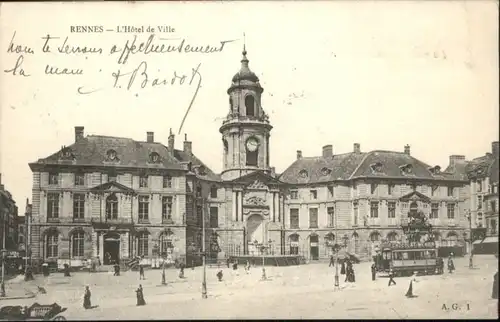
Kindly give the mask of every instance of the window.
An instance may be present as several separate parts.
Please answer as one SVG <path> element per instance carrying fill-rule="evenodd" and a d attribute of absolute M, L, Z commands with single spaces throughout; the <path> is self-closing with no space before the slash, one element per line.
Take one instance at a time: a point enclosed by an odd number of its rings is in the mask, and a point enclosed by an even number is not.
<path fill-rule="evenodd" d="M 197 206 L 197 223 L 200 224 L 202 223 L 203 217 L 203 211 L 202 206 Z"/>
<path fill-rule="evenodd" d="M 72 254 L 71 252 L 71 257 L 83 257 L 84 255 L 84 232 L 80 231 L 79 231 L 72 233 L 70 243 L 71 241 L 71 248 Z"/>
<path fill-rule="evenodd" d="M 290 255 L 298 255 L 299 251 L 299 236 L 296 234 L 294 234 L 289 237 L 290 239 Z"/>
<path fill-rule="evenodd" d="M 172 188 L 172 177 L 171 177 L 167 175 L 166 175 L 164 176 L 163 177 L 163 188 Z"/>
<path fill-rule="evenodd" d="M 24 236 L 20 235 L 19 238 L 19 242 L 20 244 L 24 243 Z"/>
<path fill-rule="evenodd" d="M 478 196 L 477 199 L 477 209 L 482 209 L 483 200 L 482 196 Z"/>
<path fill-rule="evenodd" d="M 328 194 L 329 198 L 333 198 L 334 196 L 334 187 L 332 186 L 328 186 Z"/>
<path fill-rule="evenodd" d="M 388 195 L 392 195 L 394 185 L 392 184 L 388 184 Z"/>
<path fill-rule="evenodd" d="M 117 219 L 118 217 L 118 202 L 117 198 L 115 194 L 111 194 L 106 200 L 106 219 Z"/>
<path fill-rule="evenodd" d="M 379 241 L 379 238 L 380 236 L 378 232 L 375 232 L 370 235 L 370 240 L 373 242 Z"/>
<path fill-rule="evenodd" d="M 58 173 L 49 173 L 49 185 L 58 185 L 59 183 L 59 177 Z"/>
<path fill-rule="evenodd" d="M 75 182 L 75 186 L 84 186 L 85 184 L 85 175 L 82 173 L 76 173 L 75 176 L 74 180 Z"/>
<path fill-rule="evenodd" d="M 354 220 L 354 225 L 358 225 L 358 219 L 359 213 L 358 202 L 353 202 L 353 206 Z"/>
<path fill-rule="evenodd" d="M 450 219 L 454 219 L 455 217 L 455 204 L 448 204 L 447 207 L 447 218 Z"/>
<path fill-rule="evenodd" d="M 140 188 L 144 188 L 148 187 L 148 177 L 146 176 L 140 176 L 139 181 L 139 186 Z"/>
<path fill-rule="evenodd" d="M 218 190 L 216 186 L 212 186 L 210 190 L 210 197 L 216 199 L 218 196 Z"/>
<path fill-rule="evenodd" d="M 296 190 L 291 190 L 290 193 L 290 199 L 298 199 L 298 191 Z"/>
<path fill-rule="evenodd" d="M 147 221 L 148 220 L 149 212 L 149 197 L 147 196 L 139 196 L 139 220 Z"/>
<path fill-rule="evenodd" d="M 411 188 L 413 192 L 416 191 L 417 191 L 417 185 L 415 184 L 411 184 Z"/>
<path fill-rule="evenodd" d="M 255 116 L 255 100 L 253 96 L 249 95 L 245 97 L 245 99 L 246 115 L 249 116 Z"/>
<path fill-rule="evenodd" d="M 317 190 L 310 190 L 310 199 L 312 200 L 316 200 L 317 198 Z"/>
<path fill-rule="evenodd" d="M 246 165 L 249 166 L 257 166 L 258 164 L 258 150 L 256 149 L 255 151 L 251 151 L 247 150 L 246 153 Z"/>
<path fill-rule="evenodd" d="M 454 187 L 448 187 L 447 190 L 447 194 L 450 198 L 451 197 L 454 195 Z"/>
<path fill-rule="evenodd" d="M 138 239 L 137 248 L 138 246 L 137 252 L 138 256 L 148 256 L 148 236 L 147 232 L 142 232 L 138 235 Z"/>
<path fill-rule="evenodd" d="M 490 230 L 492 234 L 496 234 L 497 232 L 497 221 L 495 219 L 491 219 L 490 222 Z"/>
<path fill-rule="evenodd" d="M 298 229 L 299 227 L 299 209 L 290 209 L 290 228 L 294 229 Z"/>
<path fill-rule="evenodd" d="M 109 174 L 108 177 L 108 182 L 117 182 L 117 175 L 115 174 Z"/>
<path fill-rule="evenodd" d="M 482 223 L 483 219 L 483 214 L 480 212 L 478 212 L 477 217 L 477 221 L 480 223 Z"/>
<path fill-rule="evenodd" d="M 478 181 L 476 182 L 477 184 L 477 192 L 482 192 L 482 181 Z"/>
<path fill-rule="evenodd" d="M 396 216 L 396 203 L 394 202 L 388 202 L 388 218 L 395 218 Z"/>
<path fill-rule="evenodd" d="M 387 240 L 390 241 L 396 241 L 397 239 L 397 234 L 393 232 L 389 233 L 387 236 Z"/>
<path fill-rule="evenodd" d="M 490 201 L 490 203 L 491 211 L 496 212 L 496 201 Z"/>
<path fill-rule="evenodd" d="M 20 229 L 20 233 L 23 234 L 24 234 L 24 226 L 20 226 L 19 229 Z"/>
<path fill-rule="evenodd" d="M 84 194 L 73 194 L 73 218 L 76 220 L 80 220 L 84 219 L 85 207 L 85 198 Z"/>
<path fill-rule="evenodd" d="M 371 194 L 375 194 L 377 189 L 377 184 L 373 183 L 371 183 L 370 186 L 371 190 Z"/>
<path fill-rule="evenodd" d="M 432 202 L 431 207 L 430 219 L 438 219 L 439 217 L 439 203 L 433 203 Z"/>
<path fill-rule="evenodd" d="M 370 217 L 373 218 L 378 218 L 378 202 L 371 202 L 370 205 Z"/>
<path fill-rule="evenodd" d="M 210 207 L 210 228 L 218 228 L 218 207 Z"/>
<path fill-rule="evenodd" d="M 309 228 L 318 228 L 318 208 L 310 208 L 309 211 Z"/>
<path fill-rule="evenodd" d="M 163 196 L 162 199 L 162 220 L 164 221 L 173 219 L 172 218 L 172 213 L 173 197 L 169 196 Z"/>
<path fill-rule="evenodd" d="M 172 239 L 173 235 L 172 233 L 166 234 L 168 233 L 162 233 L 160 236 L 160 254 L 165 255 L 168 253 L 174 248 Z"/>
<path fill-rule="evenodd" d="M 57 232 L 51 232 L 47 235 L 46 239 L 47 241 L 46 252 L 46 258 L 51 258 L 58 257 L 58 237 L 59 237 Z"/>
<path fill-rule="evenodd" d="M 55 219 L 59 218 L 59 194 L 57 193 L 48 193 L 47 198 L 47 219 Z"/>
<path fill-rule="evenodd" d="M 334 211 L 334 207 L 329 207 L 327 208 L 328 222 L 328 227 L 334 227 L 335 223 L 335 219 L 334 217 L 335 213 Z"/>

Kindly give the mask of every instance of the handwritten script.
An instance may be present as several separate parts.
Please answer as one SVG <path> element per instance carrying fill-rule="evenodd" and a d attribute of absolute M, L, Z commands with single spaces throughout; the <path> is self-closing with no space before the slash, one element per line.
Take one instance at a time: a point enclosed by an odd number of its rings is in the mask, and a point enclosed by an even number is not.
<path fill-rule="evenodd" d="M 14 31 L 6 50 L 7 54 L 15 56 L 14 62 L 11 68 L 4 69 L 4 73 L 12 77 L 28 78 L 35 74 L 47 77 L 56 77 L 68 79 L 77 83 L 75 90 L 78 95 L 87 95 L 107 89 L 122 90 L 133 93 L 137 96 L 139 91 L 146 88 L 161 88 L 167 86 L 173 88 L 184 86 L 193 87 L 193 92 L 190 102 L 179 127 L 179 134 L 195 101 L 202 84 L 201 62 L 195 62 L 190 70 L 181 71 L 174 69 L 164 71 L 155 66 L 148 65 L 148 58 L 160 55 L 184 55 L 196 58 L 200 55 L 221 53 L 232 40 L 222 40 L 216 43 L 208 44 L 193 44 L 184 38 L 162 38 L 153 33 L 136 35 L 132 34 L 123 42 L 104 47 L 100 46 L 83 45 L 73 42 L 70 36 L 58 36 L 47 34 L 41 37 L 39 43 L 32 45 L 25 44 L 17 40 L 17 32 Z M 57 61 L 60 56 L 76 57 L 70 61 L 78 66 L 79 60 L 96 59 L 109 56 L 116 57 L 116 66 L 109 71 L 103 71 L 104 67 L 97 64 L 92 65 L 97 70 L 89 71 L 103 73 L 104 80 L 108 83 L 108 87 L 95 87 L 91 84 L 81 84 L 81 76 L 89 72 L 82 67 L 76 67 L 72 65 L 64 66 Z M 32 70 L 28 70 L 25 63 L 34 55 L 42 55 L 46 60 L 43 66 L 37 66 Z M 133 56 L 140 56 L 142 61 L 133 67 L 128 66 L 129 58 Z"/>

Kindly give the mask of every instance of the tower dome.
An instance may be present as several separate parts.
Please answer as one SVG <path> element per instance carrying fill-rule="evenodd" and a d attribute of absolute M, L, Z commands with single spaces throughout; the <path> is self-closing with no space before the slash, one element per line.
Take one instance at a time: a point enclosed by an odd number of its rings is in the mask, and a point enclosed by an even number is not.
<path fill-rule="evenodd" d="M 250 70 L 248 65 L 249 61 L 247 57 L 246 58 L 247 52 L 245 48 L 244 49 L 242 53 L 243 56 L 241 62 L 241 67 L 240 71 L 233 76 L 232 81 L 233 83 L 243 81 L 248 81 L 252 82 L 257 83 L 259 82 L 259 78 Z"/>

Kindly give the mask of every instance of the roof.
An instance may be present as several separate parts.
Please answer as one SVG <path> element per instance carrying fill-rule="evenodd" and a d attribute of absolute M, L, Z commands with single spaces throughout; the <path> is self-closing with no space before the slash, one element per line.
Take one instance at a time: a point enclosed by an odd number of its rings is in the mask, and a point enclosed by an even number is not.
<path fill-rule="evenodd" d="M 205 167 L 206 177 L 213 179 L 217 177 L 202 161 L 193 154 L 189 154 L 183 151 L 175 150 L 172 156 L 167 146 L 157 142 L 152 142 L 136 141 L 129 138 L 95 135 L 89 135 L 70 145 L 62 148 L 58 151 L 45 158 L 42 158 L 30 165 L 40 164 L 45 166 L 50 164 L 57 165 L 66 164 L 73 165 L 122 167 L 180 170 L 187 170 L 183 163 L 192 162 L 193 166 L 198 166 L 202 165 Z M 112 150 L 116 151 L 116 162 L 109 160 L 108 152 Z M 157 153 L 159 157 L 158 162 L 151 162 L 151 153 Z"/>
<path fill-rule="evenodd" d="M 200 173 L 195 170 L 197 177 L 214 181 L 220 181 L 221 179 L 220 174 L 215 173 L 208 167 L 197 157 L 193 154 L 187 153 L 181 150 L 174 150 L 174 154 L 175 158 L 181 162 L 191 162 L 194 169 L 202 167 L 204 168 L 204 174 Z"/>
<path fill-rule="evenodd" d="M 307 184 L 336 181 L 351 180 L 359 178 L 417 179 L 444 180 L 467 180 L 463 171 L 464 175 L 433 172 L 431 167 L 427 164 L 403 152 L 377 150 L 369 152 L 354 152 L 326 157 L 321 156 L 315 157 L 304 157 L 297 160 L 284 171 L 280 177 L 281 181 L 292 184 Z"/>
<path fill-rule="evenodd" d="M 466 171 L 468 178 L 472 179 L 490 177 L 490 184 L 498 183 L 499 160 L 489 153 L 486 154 L 486 155 L 476 158 L 467 163 Z"/>

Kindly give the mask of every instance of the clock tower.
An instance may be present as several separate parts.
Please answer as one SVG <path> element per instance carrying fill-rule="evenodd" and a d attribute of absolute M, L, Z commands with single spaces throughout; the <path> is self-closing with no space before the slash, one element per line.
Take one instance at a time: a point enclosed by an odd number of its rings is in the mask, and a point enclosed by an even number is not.
<path fill-rule="evenodd" d="M 249 61 L 244 47 L 240 71 L 233 76 L 231 86 L 227 91 L 229 98 L 229 112 L 219 130 L 222 135 L 223 153 L 223 170 L 221 174 L 223 180 L 231 180 L 247 174 L 257 170 L 270 172 L 269 155 L 269 140 L 272 127 L 269 122 L 268 115 L 263 111 L 261 97 L 263 90 L 259 82 L 259 78 L 249 69 Z"/>

